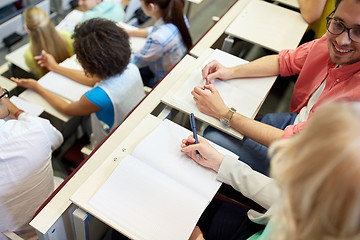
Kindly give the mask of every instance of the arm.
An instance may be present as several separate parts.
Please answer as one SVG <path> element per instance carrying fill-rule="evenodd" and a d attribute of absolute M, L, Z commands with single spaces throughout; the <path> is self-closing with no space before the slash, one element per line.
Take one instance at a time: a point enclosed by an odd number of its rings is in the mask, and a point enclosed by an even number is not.
<path fill-rule="evenodd" d="M 11 77 L 13 78 L 10 78 L 20 86 L 30 89 L 36 92 L 44 98 L 48 102 L 57 110 L 62 113 L 71 116 L 82 116 L 87 115 L 100 110 L 100 108 L 91 102 L 83 95 L 79 101 L 69 103 L 60 97 L 55 94 L 44 88 L 36 81 L 32 79 L 20 79 Z"/>
<path fill-rule="evenodd" d="M 57 63 L 52 55 L 43 50 L 41 56 L 35 56 L 34 58 L 41 67 L 45 67 L 50 71 L 52 71 L 62 75 L 75 81 L 81 84 L 89 86 L 94 86 L 96 82 L 96 79 L 92 77 L 87 76 L 84 71 L 66 68 L 61 66 Z"/>
<path fill-rule="evenodd" d="M 298 0 L 301 14 L 305 21 L 310 24 L 314 23 L 315 21 L 319 19 L 324 10 L 327 0 Z"/>
<path fill-rule="evenodd" d="M 231 119 L 231 127 L 242 134 L 265 146 L 268 146 L 274 141 L 282 138 L 284 131 L 266 124 L 260 122 L 246 117 L 236 112 Z M 203 86 L 211 92 L 205 91 L 200 87 L 195 87 L 191 93 L 193 97 L 196 102 L 197 108 L 202 112 L 219 120 L 225 116 L 229 110 L 223 101 L 219 93 L 212 84 Z"/>
<path fill-rule="evenodd" d="M 230 68 L 227 68 L 223 66 L 216 61 L 213 61 L 208 64 L 202 69 L 203 78 L 207 79 L 207 83 L 210 83 L 210 80 L 217 78 L 223 80 L 238 78 L 253 77 L 260 77 L 273 76 L 278 75 L 280 71 L 279 68 L 278 55 L 269 55 L 258 59 L 246 64 Z"/>
<path fill-rule="evenodd" d="M 263 207 L 267 209 L 274 203 L 278 194 L 278 188 L 274 180 L 252 169 L 246 164 L 233 157 L 225 156 L 212 147 L 206 140 L 200 137 L 198 144 L 194 144 L 195 141 L 192 135 L 182 141 L 181 150 L 202 166 L 210 168 L 217 172 L 218 172 L 217 179 L 225 183 L 229 184 L 245 196 L 255 201 Z M 196 149 L 200 154 L 199 161 L 196 156 Z"/>
<path fill-rule="evenodd" d="M 140 37 L 145 38 L 147 37 L 147 33 L 146 28 L 140 28 L 142 29 L 131 30 L 127 29 L 124 29 L 128 34 L 130 37 Z"/>

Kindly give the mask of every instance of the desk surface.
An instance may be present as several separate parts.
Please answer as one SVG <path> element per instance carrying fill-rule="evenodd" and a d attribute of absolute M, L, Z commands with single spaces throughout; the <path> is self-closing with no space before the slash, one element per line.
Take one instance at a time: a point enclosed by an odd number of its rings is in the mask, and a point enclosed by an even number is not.
<path fill-rule="evenodd" d="M 300 13 L 290 10 L 274 4 L 259 0 L 251 0 L 243 10 L 224 32 L 229 35 L 256 44 L 273 51 L 278 52 L 284 49 L 295 49 L 298 45 L 306 30 L 308 25 L 302 17 Z"/>
<path fill-rule="evenodd" d="M 15 65 L 27 72 L 31 72 L 25 61 L 24 55 L 26 51 L 29 47 L 29 43 L 26 44 L 15 50 L 5 56 L 6 61 Z"/>
<path fill-rule="evenodd" d="M 214 44 L 224 32 L 226 29 L 240 13 L 246 5 L 250 0 L 239 0 L 221 17 L 219 21 L 217 21 L 213 27 L 198 41 L 190 51 L 191 56 L 199 57 L 200 55 Z"/>
<path fill-rule="evenodd" d="M 194 64 L 195 60 L 196 59 L 188 55 L 182 59 L 162 81 L 159 85 L 155 87 L 132 113 L 128 117 L 109 137 L 106 141 L 102 143 L 101 147 L 94 151 L 87 161 L 77 171 L 65 184 L 32 221 L 30 224 L 42 234 L 46 234 L 53 224 L 58 220 L 71 204 L 70 198 L 75 192 L 104 161 L 106 158 L 117 157 L 113 152 L 124 140 L 141 121 L 159 105 L 161 97 L 171 88 L 178 79 L 178 76 L 184 74 L 184 69 L 190 69 Z"/>

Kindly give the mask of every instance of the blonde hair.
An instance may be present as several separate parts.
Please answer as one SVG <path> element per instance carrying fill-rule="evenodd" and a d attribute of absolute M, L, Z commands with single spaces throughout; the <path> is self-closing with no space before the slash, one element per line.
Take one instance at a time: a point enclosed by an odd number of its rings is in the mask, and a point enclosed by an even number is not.
<path fill-rule="evenodd" d="M 55 60 L 59 63 L 63 61 L 67 58 L 71 56 L 66 43 L 56 30 L 48 15 L 47 15 L 43 9 L 34 6 L 29 8 L 24 11 L 24 18 L 26 25 L 29 30 L 29 33 L 31 41 L 31 51 L 34 57 L 40 54 L 43 49 L 54 56 Z M 44 74 L 49 71 L 44 66 L 41 70 L 42 74 Z"/>
<path fill-rule="evenodd" d="M 351 240 L 360 239 L 360 181 L 360 113 L 352 105 L 341 103 L 334 103 L 319 108 L 303 131 L 291 139 L 280 141 L 269 147 L 274 154 L 271 164 L 271 176 L 277 180 L 282 191 L 282 194 L 278 203 L 278 211 L 274 215 L 275 231 L 271 238 L 277 240 L 286 239 L 305 240 L 339 239 L 343 240 L 347 239 Z"/>

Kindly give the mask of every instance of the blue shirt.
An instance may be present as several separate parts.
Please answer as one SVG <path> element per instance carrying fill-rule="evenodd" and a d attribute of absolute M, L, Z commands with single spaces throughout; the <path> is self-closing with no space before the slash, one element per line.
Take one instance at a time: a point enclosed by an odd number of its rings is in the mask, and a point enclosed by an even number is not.
<path fill-rule="evenodd" d="M 113 126 L 114 120 L 114 110 L 113 105 L 110 98 L 109 97 L 103 89 L 99 87 L 95 87 L 84 94 L 87 99 L 94 104 L 100 108 L 100 110 L 95 113 L 99 120 L 102 121 L 107 124 L 110 128 Z"/>
<path fill-rule="evenodd" d="M 187 49 L 184 43 L 181 35 L 177 27 L 174 24 L 168 23 L 166 25 L 161 17 L 155 24 L 152 29 L 148 36 L 145 44 L 142 49 L 138 52 L 134 53 L 132 60 L 139 68 L 143 67 L 148 66 L 155 76 L 155 81 L 157 82 L 170 70 L 171 70 L 174 65 L 183 58 L 187 51 Z"/>

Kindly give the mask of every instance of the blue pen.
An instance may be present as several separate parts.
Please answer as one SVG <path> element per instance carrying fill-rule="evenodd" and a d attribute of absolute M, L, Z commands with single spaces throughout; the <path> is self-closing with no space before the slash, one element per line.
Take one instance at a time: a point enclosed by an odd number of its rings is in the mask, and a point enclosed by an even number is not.
<path fill-rule="evenodd" d="M 195 117 L 193 113 L 191 113 L 190 116 L 190 122 L 193 133 L 193 136 L 195 140 L 195 144 L 198 144 L 198 141 L 196 128 Z M 198 161 L 200 157 L 198 156 L 200 155 L 198 151 L 196 149 L 196 154 Z"/>

